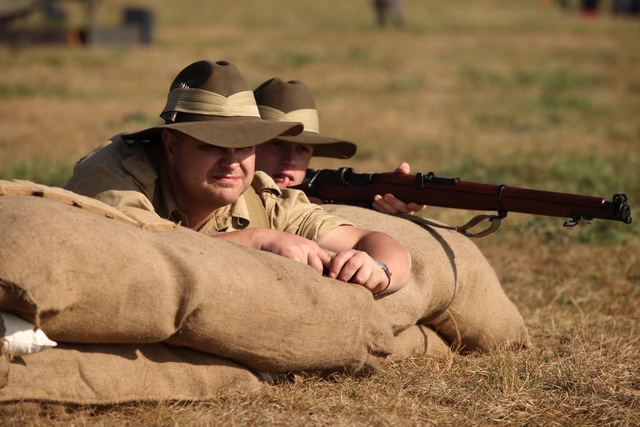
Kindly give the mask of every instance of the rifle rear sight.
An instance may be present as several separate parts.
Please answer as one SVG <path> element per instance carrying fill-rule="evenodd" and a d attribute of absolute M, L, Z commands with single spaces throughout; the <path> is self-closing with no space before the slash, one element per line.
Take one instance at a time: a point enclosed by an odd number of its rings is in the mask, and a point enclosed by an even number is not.
<path fill-rule="evenodd" d="M 446 185 L 455 185 L 460 182 L 460 178 L 448 178 L 438 177 L 434 172 L 430 172 L 425 175 L 421 173 L 416 173 L 415 184 L 417 189 L 425 189 L 425 183 L 430 183 Z"/>

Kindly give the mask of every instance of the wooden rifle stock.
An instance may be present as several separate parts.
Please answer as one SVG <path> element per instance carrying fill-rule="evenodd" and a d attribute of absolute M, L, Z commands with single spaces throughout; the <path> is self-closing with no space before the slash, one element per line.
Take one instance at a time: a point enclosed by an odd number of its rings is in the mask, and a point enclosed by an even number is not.
<path fill-rule="evenodd" d="M 375 195 L 390 193 L 401 200 L 434 206 L 479 211 L 496 211 L 499 218 L 503 218 L 510 212 L 569 218 L 563 225 L 567 226 L 576 226 L 580 220 L 590 221 L 595 218 L 622 222 L 626 224 L 632 224 L 631 210 L 625 194 L 615 194 L 611 201 L 598 197 L 489 184 L 462 181 L 458 178 L 441 178 L 431 172 L 427 174 L 405 175 L 390 173 L 361 174 L 354 172 L 352 168 L 341 168 L 337 170 L 307 170 L 307 175 L 304 183 L 296 188 L 303 190 L 309 197 L 316 197 L 328 202 L 361 202 L 370 203 Z"/>

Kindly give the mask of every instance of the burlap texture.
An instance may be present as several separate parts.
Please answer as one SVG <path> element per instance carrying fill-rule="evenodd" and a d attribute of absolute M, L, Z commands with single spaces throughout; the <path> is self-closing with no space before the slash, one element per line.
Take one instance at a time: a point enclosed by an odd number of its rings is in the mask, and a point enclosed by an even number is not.
<path fill-rule="evenodd" d="M 66 344 L 34 354 L 14 358 L 10 363 L 8 384 L 0 390 L 0 402 L 34 401 L 81 404 L 114 404 L 132 401 L 207 400 L 223 392 L 257 390 L 264 384 L 249 370 L 229 360 L 187 348 L 161 344 Z"/>
<path fill-rule="evenodd" d="M 393 333 L 382 311 L 365 288 L 322 277 L 308 266 L 271 254 L 200 234 L 182 227 L 164 232 L 150 232 L 82 209 L 45 198 L 28 196 L 1 196 L 0 201 L 0 260 L 0 309 L 17 314 L 40 328 L 54 341 L 77 343 L 148 343 L 165 342 L 189 347 L 233 360 L 253 369 L 269 372 L 283 372 L 307 370 L 367 372 L 376 370 L 393 349 Z"/>
<path fill-rule="evenodd" d="M 341 205 L 322 205 L 326 211 L 350 220 L 362 228 L 385 232 L 395 238 L 411 252 L 413 262 L 410 282 L 398 292 L 379 298 L 378 303 L 384 310 L 396 334 L 416 324 L 429 326 L 448 341 L 452 347 L 465 351 L 485 351 L 493 348 L 513 345 L 518 346 L 530 346 L 531 342 L 521 314 L 505 293 L 492 267 L 473 241 L 457 232 L 440 228 L 424 227 L 404 219 L 361 208 Z M 420 334 L 413 334 L 417 341 L 398 340 L 398 344 L 406 347 L 405 352 L 420 345 Z"/>
<path fill-rule="evenodd" d="M 1 352 L 0 353 L 0 389 L 4 388 L 8 383 L 9 371 L 9 356 Z"/>
<path fill-rule="evenodd" d="M 449 343 L 440 336 L 429 326 L 416 324 L 400 332 L 395 336 L 394 343 L 394 351 L 389 357 L 390 360 L 399 361 L 414 357 L 427 357 L 439 360 L 448 360 L 452 358 L 454 354 Z"/>
<path fill-rule="evenodd" d="M 7 181 L 5 180 L 0 180 L 0 195 L 11 195 L 15 196 L 22 195 L 32 195 L 45 198 L 69 205 L 75 206 L 94 213 L 126 223 L 133 225 L 139 225 L 136 221 L 121 212 L 117 209 L 93 199 L 78 195 L 74 193 L 61 188 L 42 185 L 30 181 L 20 180 Z"/>

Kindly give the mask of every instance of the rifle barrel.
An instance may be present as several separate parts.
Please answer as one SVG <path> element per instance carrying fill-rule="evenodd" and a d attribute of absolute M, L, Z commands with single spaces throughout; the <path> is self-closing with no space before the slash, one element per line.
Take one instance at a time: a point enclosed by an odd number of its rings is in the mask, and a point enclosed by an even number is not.
<path fill-rule="evenodd" d="M 402 200 L 439 207 L 484 211 L 496 211 L 503 216 L 508 212 L 514 212 L 538 215 L 570 218 L 576 223 L 581 219 L 590 220 L 595 218 L 618 221 L 628 224 L 632 223 L 631 210 L 625 194 L 615 194 L 611 200 L 599 197 L 547 191 L 463 181 L 456 178 L 441 178 L 432 173 L 427 174 L 403 175 L 390 173 L 356 174 L 350 167 L 337 170 L 308 171 L 306 182 L 300 188 L 309 196 L 317 197 L 326 201 L 371 202 L 376 194 L 390 193 Z"/>

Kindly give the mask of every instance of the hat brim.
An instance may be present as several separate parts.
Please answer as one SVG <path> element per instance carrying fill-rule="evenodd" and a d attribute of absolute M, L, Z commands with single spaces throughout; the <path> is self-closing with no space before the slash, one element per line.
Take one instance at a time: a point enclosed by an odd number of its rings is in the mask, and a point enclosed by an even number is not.
<path fill-rule="evenodd" d="M 309 144 L 314 146 L 313 151 L 313 156 L 346 159 L 351 157 L 356 153 L 357 149 L 356 144 L 341 139 L 324 136 L 313 132 L 304 131 L 298 135 L 277 137 L 276 139 L 284 141 L 302 144 Z"/>
<path fill-rule="evenodd" d="M 162 125 L 131 133 L 125 133 L 121 136 L 126 140 L 160 141 L 160 136 L 163 129 L 174 129 L 206 143 L 224 148 L 239 148 L 255 146 L 276 138 L 297 135 L 303 131 L 302 123 L 290 122 L 274 122 L 263 120 L 257 117 L 226 117 L 208 116 L 206 120 L 181 122 Z"/>

